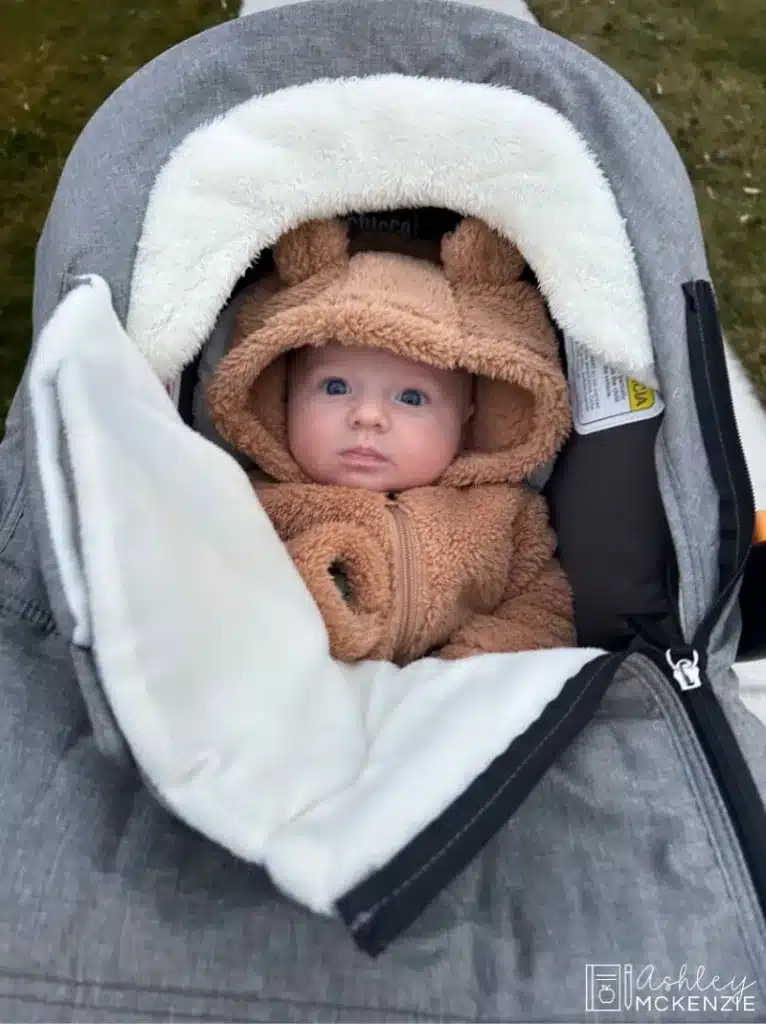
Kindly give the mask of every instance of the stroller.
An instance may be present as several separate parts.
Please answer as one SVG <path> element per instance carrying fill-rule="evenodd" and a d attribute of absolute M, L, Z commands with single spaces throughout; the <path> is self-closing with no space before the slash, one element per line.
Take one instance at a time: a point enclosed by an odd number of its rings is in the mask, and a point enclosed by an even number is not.
<path fill-rule="evenodd" d="M 616 73 L 569 42 L 512 16 L 440 0 L 307 0 L 226 23 L 174 47 L 134 75 L 96 113 L 69 156 L 38 247 L 34 301 L 34 345 L 0 447 L 0 796 L 0 1007 L 5 1020 L 583 1021 L 588 1020 L 766 1020 L 766 728 L 739 699 L 734 659 L 766 653 L 764 546 L 753 546 L 754 504 L 732 409 L 719 318 L 691 187 L 675 147 L 649 107 Z M 479 217 L 519 245 L 560 334 L 576 429 L 544 481 L 564 565 L 573 586 L 579 647 L 444 661 L 335 663 L 321 618 L 257 501 L 239 459 L 216 437 L 205 408 L 205 384 L 230 343 L 241 289 L 270 270 L 270 249 L 284 232 L 313 217 L 346 216 L 352 230 L 434 241 L 465 215 Z"/>

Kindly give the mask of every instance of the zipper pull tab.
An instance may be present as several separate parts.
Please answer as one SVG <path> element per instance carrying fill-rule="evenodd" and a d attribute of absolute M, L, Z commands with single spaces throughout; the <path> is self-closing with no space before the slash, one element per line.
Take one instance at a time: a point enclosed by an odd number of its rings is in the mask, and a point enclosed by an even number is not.
<path fill-rule="evenodd" d="M 699 661 L 699 653 L 694 649 L 691 658 L 684 657 L 674 660 L 672 649 L 667 649 L 665 653 L 667 662 L 672 671 L 673 677 L 682 691 L 686 691 L 700 688 L 702 684 L 700 676 Z"/>

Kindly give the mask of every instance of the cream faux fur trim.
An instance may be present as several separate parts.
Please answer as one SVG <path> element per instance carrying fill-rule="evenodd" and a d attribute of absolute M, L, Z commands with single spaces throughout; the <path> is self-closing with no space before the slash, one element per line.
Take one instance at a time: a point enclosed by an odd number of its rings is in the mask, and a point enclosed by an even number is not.
<path fill-rule="evenodd" d="M 582 137 L 561 114 L 537 100 L 512 89 L 391 74 L 366 78 L 319 81 L 251 99 L 185 138 L 161 171 L 151 193 L 134 268 L 126 330 L 163 380 L 172 380 L 201 348 L 236 283 L 253 259 L 286 231 L 311 218 L 408 206 L 441 206 L 481 218 L 516 242 L 532 267 L 558 324 L 603 362 L 656 387 L 646 309 L 631 246 L 613 192 Z"/>

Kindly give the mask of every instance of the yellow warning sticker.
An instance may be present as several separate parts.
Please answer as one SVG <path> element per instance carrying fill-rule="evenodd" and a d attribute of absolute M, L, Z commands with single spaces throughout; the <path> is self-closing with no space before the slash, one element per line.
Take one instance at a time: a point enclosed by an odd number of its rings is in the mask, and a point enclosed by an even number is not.
<path fill-rule="evenodd" d="M 645 385 L 629 377 L 627 384 L 630 409 L 633 411 L 644 411 L 652 408 L 655 400 L 655 395 L 653 390 Z"/>
<path fill-rule="evenodd" d="M 588 349 L 565 337 L 569 389 L 575 430 L 581 434 L 587 434 L 658 416 L 664 409 L 664 404 L 659 394 L 646 385 L 597 360 Z"/>

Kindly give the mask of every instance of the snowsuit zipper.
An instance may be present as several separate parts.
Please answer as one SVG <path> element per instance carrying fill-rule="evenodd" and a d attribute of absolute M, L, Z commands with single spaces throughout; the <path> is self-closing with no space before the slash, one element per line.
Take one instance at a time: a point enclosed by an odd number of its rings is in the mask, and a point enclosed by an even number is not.
<path fill-rule="evenodd" d="M 417 539 L 407 510 L 400 505 L 396 495 L 388 495 L 387 506 L 391 515 L 394 568 L 394 606 L 397 610 L 394 634 L 394 659 L 400 659 L 410 651 L 417 625 L 418 587 Z"/>

